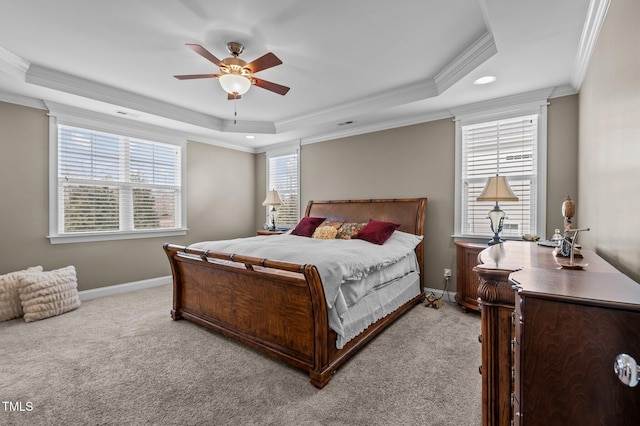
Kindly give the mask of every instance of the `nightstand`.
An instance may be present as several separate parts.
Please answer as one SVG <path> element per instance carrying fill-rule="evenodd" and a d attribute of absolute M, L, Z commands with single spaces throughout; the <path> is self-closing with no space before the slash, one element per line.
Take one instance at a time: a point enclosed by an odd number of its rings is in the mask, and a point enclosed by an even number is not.
<path fill-rule="evenodd" d="M 463 312 L 468 312 L 468 310 L 479 311 L 478 304 L 478 275 L 472 270 L 478 263 L 478 254 L 489 245 L 484 243 L 462 242 L 456 242 L 457 272 L 457 285 L 456 300 Z"/>
<path fill-rule="evenodd" d="M 269 230 L 257 230 L 256 234 L 260 236 L 260 235 L 264 236 L 275 235 L 280 235 L 284 233 L 286 231 L 281 230 L 277 230 L 273 231 Z"/>

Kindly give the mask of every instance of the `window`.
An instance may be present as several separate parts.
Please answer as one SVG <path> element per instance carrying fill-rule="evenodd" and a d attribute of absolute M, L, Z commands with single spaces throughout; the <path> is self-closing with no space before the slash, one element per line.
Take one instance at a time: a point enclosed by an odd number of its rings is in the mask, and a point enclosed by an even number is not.
<path fill-rule="evenodd" d="M 544 237 L 545 230 L 546 142 L 546 105 L 536 108 L 498 116 L 492 115 L 489 121 L 486 116 L 458 118 L 456 132 L 457 143 L 456 204 L 456 224 L 455 235 L 463 237 L 490 237 L 491 233 L 487 214 L 494 206 L 493 202 L 480 202 L 476 200 L 484 188 L 488 177 L 498 174 L 506 177 L 518 200 L 513 202 L 499 202 L 500 208 L 505 211 L 507 217 L 504 222 L 502 237 L 520 239 L 523 234 L 536 234 Z"/>
<path fill-rule="evenodd" d="M 267 156 L 267 190 L 275 189 L 278 193 L 283 205 L 278 207 L 278 216 L 276 222 L 277 227 L 282 228 L 291 228 L 295 227 L 299 219 L 299 178 L 298 152 L 291 154 Z M 267 207 L 267 222 L 269 221 Z"/>
<path fill-rule="evenodd" d="M 173 235 L 172 231 L 184 234 L 182 159 L 182 146 L 156 142 L 67 125 L 57 124 L 55 128 L 56 137 L 54 161 L 56 173 L 53 177 L 53 206 L 50 236 L 52 243 Z"/>

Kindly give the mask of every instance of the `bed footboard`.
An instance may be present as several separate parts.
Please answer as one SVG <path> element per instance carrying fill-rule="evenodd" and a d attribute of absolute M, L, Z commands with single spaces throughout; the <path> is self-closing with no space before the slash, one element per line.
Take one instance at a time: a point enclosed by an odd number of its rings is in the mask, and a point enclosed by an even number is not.
<path fill-rule="evenodd" d="M 164 249 L 169 259 L 173 275 L 173 307 L 171 315 L 174 320 L 184 318 L 214 330 L 309 372 L 313 385 L 322 388 L 329 380 L 332 374 L 327 369 L 328 328 L 326 307 L 323 289 L 317 269 L 312 265 L 301 265 L 226 253 L 213 252 L 169 244 L 165 244 Z"/>

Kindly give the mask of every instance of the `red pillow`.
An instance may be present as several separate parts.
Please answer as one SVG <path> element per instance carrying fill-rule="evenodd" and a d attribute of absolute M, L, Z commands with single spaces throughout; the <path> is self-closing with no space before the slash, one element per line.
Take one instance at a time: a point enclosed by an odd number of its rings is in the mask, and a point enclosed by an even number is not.
<path fill-rule="evenodd" d="M 395 223 L 372 220 L 370 220 L 365 227 L 352 237 L 352 239 L 361 239 L 376 244 L 381 245 L 385 243 L 400 225 Z"/>
<path fill-rule="evenodd" d="M 313 217 L 303 217 L 295 228 L 290 234 L 295 235 L 307 237 L 311 237 L 316 228 L 327 218 Z"/>

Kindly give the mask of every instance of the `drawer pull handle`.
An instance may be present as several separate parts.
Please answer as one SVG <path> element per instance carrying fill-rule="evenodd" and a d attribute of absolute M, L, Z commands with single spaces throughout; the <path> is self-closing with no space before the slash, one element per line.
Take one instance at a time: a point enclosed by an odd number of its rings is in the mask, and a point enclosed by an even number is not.
<path fill-rule="evenodd" d="M 618 355 L 614 363 L 614 371 L 622 383 L 630 387 L 634 387 L 638 384 L 638 380 L 640 373 L 640 368 L 637 363 L 635 359 L 629 355 L 624 353 Z"/>

